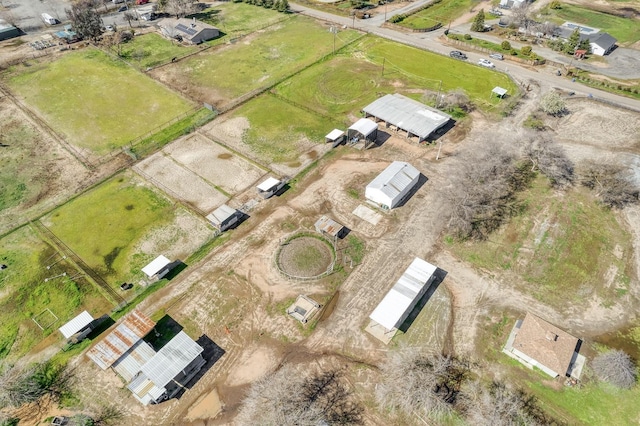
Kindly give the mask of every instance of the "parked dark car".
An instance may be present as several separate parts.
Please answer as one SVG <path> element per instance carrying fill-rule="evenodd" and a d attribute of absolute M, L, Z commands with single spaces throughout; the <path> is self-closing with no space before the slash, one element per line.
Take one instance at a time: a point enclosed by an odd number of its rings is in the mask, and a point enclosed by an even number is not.
<path fill-rule="evenodd" d="M 458 59 L 465 60 L 467 59 L 467 57 L 463 52 L 457 51 L 451 51 L 449 55 L 450 55 L 450 57 Z"/>
<path fill-rule="evenodd" d="M 118 12 L 124 12 L 128 10 L 128 6 L 124 5 L 126 6 L 121 6 L 118 10 Z"/>

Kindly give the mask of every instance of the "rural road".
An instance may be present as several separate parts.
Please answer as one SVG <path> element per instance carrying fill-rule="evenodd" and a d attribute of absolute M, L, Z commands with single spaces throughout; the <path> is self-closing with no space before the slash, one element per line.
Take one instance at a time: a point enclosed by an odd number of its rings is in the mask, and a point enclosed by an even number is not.
<path fill-rule="evenodd" d="M 298 4 L 290 3 L 292 11 L 318 19 L 333 23 L 348 28 L 354 27 L 359 30 L 401 43 L 440 54 L 446 55 L 455 48 L 446 44 L 439 38 L 443 35 L 443 29 L 427 33 L 404 33 L 380 26 L 384 23 L 384 15 L 379 15 L 367 20 L 354 19 L 312 9 Z M 510 75 L 518 84 L 526 84 L 529 80 L 538 81 L 541 86 L 557 88 L 566 91 L 586 96 L 590 95 L 597 99 L 640 112 L 640 101 L 585 86 L 577 82 L 573 82 L 566 78 L 555 75 L 555 68 L 547 67 L 537 67 L 523 66 L 506 60 L 497 64 L 496 70 Z M 488 57 L 486 55 L 473 52 L 466 52 L 471 63 L 476 63 L 479 59 Z M 419 7 L 428 1 L 419 1 L 411 4 L 412 8 Z M 386 15 L 388 18 L 404 10 L 400 9 Z"/>

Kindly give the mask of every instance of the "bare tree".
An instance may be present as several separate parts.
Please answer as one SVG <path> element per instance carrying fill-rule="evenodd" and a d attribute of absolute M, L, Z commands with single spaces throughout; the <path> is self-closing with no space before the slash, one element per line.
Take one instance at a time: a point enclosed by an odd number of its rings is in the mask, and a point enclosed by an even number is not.
<path fill-rule="evenodd" d="M 550 91 L 543 96 L 540 101 L 540 109 L 546 113 L 553 116 L 561 116 L 567 112 L 566 103 L 562 97 L 558 92 L 554 91 Z"/>
<path fill-rule="evenodd" d="M 166 0 L 166 3 L 164 5 L 164 10 L 168 13 L 177 17 L 175 18 L 180 18 L 195 12 L 196 10 L 195 0 Z"/>
<path fill-rule="evenodd" d="M 237 420 L 242 425 L 253 425 L 258 424 L 266 426 L 287 425 L 314 426 L 321 424 L 334 425 L 360 424 L 362 420 L 362 407 L 353 401 L 353 395 L 344 382 L 342 375 L 339 371 L 333 370 L 317 373 L 307 377 L 288 365 L 256 382 L 252 385 L 243 402 Z"/>
<path fill-rule="evenodd" d="M 601 380 L 612 384 L 617 387 L 625 389 L 630 389 L 636 384 L 637 376 L 637 369 L 633 362 L 628 354 L 621 350 L 611 350 L 595 357 L 592 363 L 592 367 L 597 377 Z"/>
<path fill-rule="evenodd" d="M 48 395 L 56 399 L 69 389 L 69 383 L 72 376 L 71 371 L 63 367 L 56 366 L 50 362 L 43 362 L 45 363 L 34 364 L 24 367 L 15 367 L 7 369 L 0 377 L 0 408 L 11 407 L 18 407 L 22 405 L 34 402 L 46 395 Z"/>
<path fill-rule="evenodd" d="M 524 135 L 521 154 L 526 161 L 530 162 L 532 171 L 539 171 L 543 174 L 548 177 L 552 185 L 556 187 L 564 187 L 569 185 L 573 182 L 574 176 L 574 167 L 573 163 L 567 156 L 563 148 L 547 133 L 529 133 Z"/>
<path fill-rule="evenodd" d="M 622 208 L 626 205 L 638 202 L 640 191 L 635 182 L 631 171 L 620 164 L 606 163 L 598 163 L 594 161 L 588 160 L 581 164 L 580 171 L 580 180 L 583 185 L 595 191 L 596 195 L 605 206 L 616 208 Z"/>
<path fill-rule="evenodd" d="M 469 112 L 472 110 L 473 106 L 468 96 L 462 89 L 456 89 L 443 96 L 441 102 L 436 106 L 447 112 L 451 112 L 458 108 L 465 112 Z"/>
<path fill-rule="evenodd" d="M 66 13 L 68 17 L 72 22 L 75 31 L 84 38 L 92 40 L 95 44 L 102 34 L 103 23 L 99 13 L 96 8 L 97 4 L 95 0 L 81 0 L 72 4 L 71 9 L 67 9 Z"/>
<path fill-rule="evenodd" d="M 460 166 L 455 174 L 451 176 L 451 186 L 446 195 L 450 204 L 450 213 L 449 226 L 454 235 L 461 239 L 471 238 L 484 239 L 517 210 L 514 196 L 515 192 L 523 188 L 527 184 L 531 174 L 528 168 L 517 167 L 516 163 L 517 155 L 512 141 L 497 140 L 493 134 L 484 136 L 482 144 L 477 144 L 461 154 L 459 160 Z"/>
<path fill-rule="evenodd" d="M 396 414 L 415 415 L 439 419 L 445 417 L 451 413 L 461 386 L 468 373 L 468 365 L 454 358 L 438 354 L 434 355 L 425 354 L 415 350 L 402 350 L 392 354 L 386 363 L 381 367 L 382 377 L 381 381 L 376 388 L 376 398 L 381 406 Z"/>

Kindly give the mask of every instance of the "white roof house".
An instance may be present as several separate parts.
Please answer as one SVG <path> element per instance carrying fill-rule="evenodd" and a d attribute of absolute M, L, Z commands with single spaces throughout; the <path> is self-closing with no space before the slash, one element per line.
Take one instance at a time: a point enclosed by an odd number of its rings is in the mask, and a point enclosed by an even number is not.
<path fill-rule="evenodd" d="M 59 328 L 59 330 L 63 335 L 67 339 L 80 331 L 89 325 L 94 319 L 87 311 L 84 311 Z"/>
<path fill-rule="evenodd" d="M 388 330 L 396 329 L 401 326 L 422 296 L 425 294 L 432 282 L 437 267 L 419 258 L 415 258 L 411 264 L 396 283 L 370 315 L 371 319 Z"/>
<path fill-rule="evenodd" d="M 419 181 L 420 173 L 415 167 L 406 162 L 394 161 L 370 183 L 366 187 L 365 192 L 365 196 L 368 200 L 385 209 L 391 209 L 400 203 L 403 199 Z"/>
<path fill-rule="evenodd" d="M 238 210 L 235 209 L 225 204 L 223 204 L 214 211 L 205 217 L 211 222 L 211 224 L 222 232 L 238 221 Z"/>
<path fill-rule="evenodd" d="M 205 362 L 202 356 L 203 348 L 190 338 L 184 331 L 180 331 L 176 336 L 163 347 L 149 360 L 142 366 L 140 372 L 131 382 L 128 387 L 139 401 L 146 405 L 152 402 L 158 402 L 171 389 L 180 389 L 180 385 L 184 385 L 194 376 L 189 374 L 195 369 L 199 370 Z M 172 386 L 171 382 L 179 382 Z"/>
<path fill-rule="evenodd" d="M 420 142 L 426 139 L 434 132 L 444 126 L 451 120 L 451 116 L 443 112 L 400 94 L 389 94 L 380 98 L 363 108 L 363 111 L 367 117 L 371 116 L 386 123 L 388 128 L 390 124 L 400 130 L 408 132 L 406 137 L 417 136 Z"/>
<path fill-rule="evenodd" d="M 169 268 L 166 268 L 172 263 L 169 259 L 162 255 L 160 255 L 142 269 L 142 272 L 150 279 L 157 275 L 158 275 L 158 278 L 161 278 L 169 272 Z"/>

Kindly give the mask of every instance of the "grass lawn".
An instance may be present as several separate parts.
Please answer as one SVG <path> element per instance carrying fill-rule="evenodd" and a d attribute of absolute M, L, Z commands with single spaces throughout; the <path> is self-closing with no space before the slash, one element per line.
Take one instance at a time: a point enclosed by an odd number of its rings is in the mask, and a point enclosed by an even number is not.
<path fill-rule="evenodd" d="M 73 200 L 51 213 L 44 221 L 45 225 L 71 248 L 92 268 L 115 287 L 124 281 L 141 276 L 139 270 L 144 264 L 150 260 L 150 256 L 132 252 L 136 244 L 154 227 L 169 223 L 173 220 L 175 213 L 172 203 L 156 192 L 142 185 L 127 174 L 122 174 L 111 179 Z"/>
<path fill-rule="evenodd" d="M 346 48 L 356 56 L 365 56 L 367 60 L 381 68 L 384 60 L 385 67 L 384 78 L 389 79 L 419 83 L 425 88 L 436 91 L 442 80 L 442 90 L 446 92 L 455 89 L 463 89 L 479 109 L 489 109 L 501 102 L 496 96 L 490 97 L 491 90 L 496 86 L 506 88 L 510 94 L 518 93 L 518 88 L 506 75 L 483 68 L 470 63 L 435 54 L 380 38 L 374 37 L 367 37 L 360 41 Z"/>
<path fill-rule="evenodd" d="M 39 238 L 30 227 L 25 226 L 0 239 L 0 263 L 7 265 L 6 269 L 0 271 L 0 360 L 7 358 L 14 361 L 29 351 L 40 341 L 76 315 L 85 309 L 96 317 L 110 310 L 113 306 L 112 302 L 106 299 L 68 263 L 60 257 L 54 249 Z M 31 318 L 43 312 L 47 307 L 59 319 L 43 332 Z M 56 319 L 48 313 L 41 315 L 41 322 L 45 325 Z M 55 334 L 55 338 L 62 337 Z"/>
<path fill-rule="evenodd" d="M 142 69 L 170 62 L 173 57 L 181 57 L 199 50 L 198 46 L 184 46 L 178 43 L 169 40 L 156 33 L 149 33 L 143 35 L 134 37 L 131 41 L 123 45 L 121 54 L 124 59 Z"/>
<path fill-rule="evenodd" d="M 573 5 L 568 4 L 563 2 L 561 9 L 552 10 L 546 7 L 545 12 L 552 16 L 553 20 L 559 24 L 568 21 L 581 24 L 592 27 L 599 28 L 603 32 L 608 33 L 618 40 L 619 43 L 630 44 L 640 40 L 640 20 L 636 19 L 620 17 Z"/>
<path fill-rule="evenodd" d="M 428 28 L 440 23 L 445 26 L 451 21 L 457 18 L 472 8 L 474 2 L 471 0 L 445 0 L 411 15 L 397 24 L 412 29 Z"/>
<path fill-rule="evenodd" d="M 460 257 L 483 269 L 497 272 L 502 271 L 508 274 L 515 274 L 520 278 L 515 280 L 541 301 L 557 306 L 563 306 L 566 300 L 587 303 L 595 293 L 607 304 L 612 303 L 628 291 L 632 250 L 629 234 L 620 224 L 613 213 L 597 204 L 592 194 L 584 188 L 578 187 L 561 194 L 554 193 L 548 186 L 546 179 L 538 177 L 530 189 L 521 194 L 521 201 L 526 207 L 524 212 L 512 218 L 510 222 L 484 242 L 450 243 L 451 249 Z"/>
<path fill-rule="evenodd" d="M 246 38 L 236 44 L 212 51 L 207 51 L 170 66 L 164 68 L 163 72 L 170 72 L 172 84 L 183 86 L 187 85 L 195 89 L 195 96 L 205 96 L 206 91 L 214 92 L 212 96 L 223 103 L 256 89 L 270 85 L 288 76 L 332 51 L 334 38 L 325 26 L 304 17 L 296 17 L 269 28 L 263 32 Z M 359 36 L 357 32 L 347 30 L 339 33 L 336 39 L 336 49 Z"/>
<path fill-rule="evenodd" d="M 10 88 L 40 113 L 51 126 L 66 137 L 70 143 L 98 154 L 104 154 L 161 125 L 193 107 L 185 100 L 151 79 L 118 60 L 111 58 L 99 50 L 89 49 L 69 53 L 52 62 L 30 62 L 28 67 L 21 65 L 13 68 L 3 77 Z"/>
<path fill-rule="evenodd" d="M 251 127 L 243 136 L 243 140 L 257 155 L 272 162 L 281 163 L 288 163 L 295 162 L 302 153 L 299 148 L 300 141 L 308 140 L 317 143 L 322 143 L 328 130 L 341 127 L 343 123 L 327 119 L 292 105 L 269 94 L 266 94 L 244 104 L 233 112 L 233 117 L 247 117 Z"/>
<path fill-rule="evenodd" d="M 272 9 L 267 9 L 263 7 L 241 3 L 227 2 L 216 5 L 194 15 L 197 19 L 215 26 L 220 29 L 221 32 L 230 37 L 251 32 L 256 29 L 261 28 L 290 16 L 276 11 Z"/>

